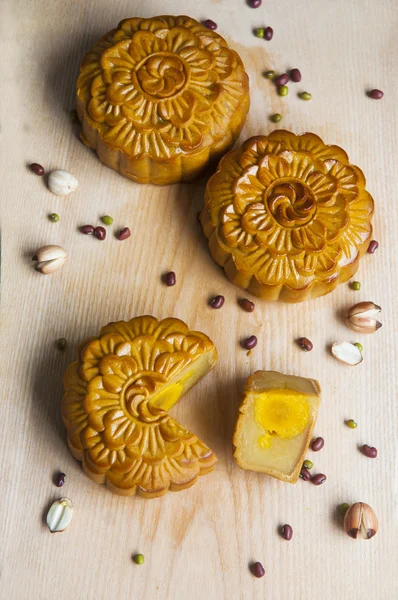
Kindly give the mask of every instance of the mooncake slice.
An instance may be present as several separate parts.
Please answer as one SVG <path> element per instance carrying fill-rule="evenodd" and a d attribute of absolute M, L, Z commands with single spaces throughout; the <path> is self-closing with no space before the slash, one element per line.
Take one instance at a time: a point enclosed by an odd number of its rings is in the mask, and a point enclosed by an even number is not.
<path fill-rule="evenodd" d="M 262 472 L 284 481 L 293 483 L 297 481 L 312 435 L 321 399 L 319 383 L 315 380 L 296 376 L 292 376 L 272 371 L 258 371 L 248 378 L 243 395 L 233 438 L 235 449 L 234 455 L 239 466 L 244 469 Z"/>
<path fill-rule="evenodd" d="M 243 126 L 249 107 L 249 82 L 241 59 L 220 35 L 190 17 L 165 15 L 151 18 L 131 18 L 121 21 L 117 27 L 102 37 L 83 59 L 77 84 L 77 112 L 82 125 L 82 141 L 95 151 L 104 164 L 136 182 L 163 185 L 183 181 L 190 181 L 200 176 L 210 161 L 217 160 L 234 144 Z"/>
<path fill-rule="evenodd" d="M 166 412 L 215 365 L 217 358 L 215 346 L 205 334 L 190 330 L 185 323 L 178 319 L 171 318 L 160 321 L 149 315 L 126 321 L 111 323 L 103 328 L 98 337 L 91 338 L 81 345 L 76 362 L 67 369 L 64 378 L 65 394 L 62 401 L 62 417 L 68 432 L 68 444 L 74 456 L 83 463 L 83 468 L 90 478 L 99 483 L 105 483 L 110 490 L 119 495 L 138 495 L 148 498 L 158 497 L 169 491 L 178 491 L 193 485 L 199 476 L 211 472 L 216 462 L 216 456 L 196 435 L 189 432 Z"/>

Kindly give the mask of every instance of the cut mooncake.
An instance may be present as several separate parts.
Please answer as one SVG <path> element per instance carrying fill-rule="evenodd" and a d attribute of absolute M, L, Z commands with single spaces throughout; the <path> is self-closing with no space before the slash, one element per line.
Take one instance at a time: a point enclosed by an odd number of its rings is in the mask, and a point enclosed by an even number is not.
<path fill-rule="evenodd" d="M 132 18 L 121 21 L 117 27 L 101 38 L 83 59 L 77 84 L 77 112 L 82 125 L 82 138 L 85 144 L 94 150 L 104 164 L 136 182 L 164 185 L 181 181 L 190 181 L 200 176 L 210 160 L 218 160 L 235 142 L 239 135 L 249 108 L 249 83 L 242 61 L 221 36 L 188 16 L 167 16 L 148 18 Z"/>
<path fill-rule="evenodd" d="M 238 149 L 230 152 L 220 161 L 217 171 L 210 179 L 207 185 L 201 220 L 213 259 L 223 267 L 228 278 L 236 285 L 265 300 L 277 300 L 294 303 L 326 294 L 353 276 L 370 243 L 372 231 L 373 199 L 365 189 L 366 181 L 361 170 L 350 163 L 347 154 L 340 147 L 325 145 L 319 137 L 311 133 L 296 135 L 287 131 L 277 130 L 266 136 L 251 137 Z"/>
<path fill-rule="evenodd" d="M 290 483 L 296 483 L 310 443 L 321 399 L 319 383 L 312 379 L 287 375 L 272 371 L 257 371 L 247 379 L 233 438 L 235 449 L 234 455 L 239 466 L 244 469 L 261 472 Z"/>
<path fill-rule="evenodd" d="M 103 328 L 98 336 L 89 339 L 80 346 L 77 361 L 69 366 L 64 377 L 65 393 L 62 402 L 62 417 L 67 430 L 69 447 L 76 458 L 82 461 L 85 472 L 96 482 L 105 483 L 112 492 L 122 495 L 139 495 L 146 498 L 158 497 L 169 491 L 178 491 L 193 485 L 199 476 L 211 472 L 216 462 L 216 456 L 196 435 L 188 431 L 166 412 L 214 366 L 217 360 L 217 351 L 210 339 L 202 333 L 190 330 L 180 319 L 171 318 L 160 321 L 150 316 L 141 316 L 126 322 L 111 323 Z"/>

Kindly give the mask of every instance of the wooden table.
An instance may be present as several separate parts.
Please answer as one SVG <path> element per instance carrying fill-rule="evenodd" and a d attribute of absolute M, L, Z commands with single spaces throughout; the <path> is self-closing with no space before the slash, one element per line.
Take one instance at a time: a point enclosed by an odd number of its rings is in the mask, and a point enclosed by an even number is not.
<path fill-rule="evenodd" d="M 264 1 L 260 10 L 249 9 L 244 0 L 94 1 L 10 1 L 3 5 L 1 45 L 2 170 L 1 409 L 0 597 L 6 600 L 177 599 L 391 599 L 397 596 L 397 301 L 397 142 L 398 136 L 396 0 L 306 0 Z M 283 127 L 297 132 L 314 131 L 328 143 L 343 145 L 353 162 L 363 169 L 376 204 L 374 223 L 380 250 L 363 258 L 357 277 L 362 285 L 359 293 L 344 285 L 329 296 L 300 305 L 265 304 L 258 301 L 254 313 L 246 314 L 236 306 L 241 293 L 228 282 L 211 260 L 195 217 L 202 204 L 204 183 L 158 188 L 133 184 L 107 168 L 79 141 L 69 117 L 80 59 L 99 37 L 125 17 L 183 12 L 198 19 L 213 18 L 220 31 L 241 55 L 250 76 L 252 105 L 241 139 L 274 129 L 268 116 L 280 111 Z M 74 359 L 77 343 L 110 321 L 142 314 L 179 317 L 208 334 L 219 348 L 219 364 L 172 413 L 214 449 L 219 459 L 216 470 L 188 491 L 150 501 L 117 497 L 88 479 L 67 448 L 59 411 L 64 369 Z M 325 450 L 313 456 L 316 471 L 327 473 L 327 482 L 321 488 L 300 481 L 294 486 L 237 468 L 232 456 L 231 437 L 243 380 L 259 367 L 317 378 L 323 387 L 323 401 L 315 433 L 325 436 Z M 353 541 L 344 534 L 336 506 L 361 500 L 371 503 L 379 517 L 380 531 L 372 541 Z M 384 327 L 374 336 L 352 335 L 341 319 L 342 310 L 360 300 L 373 300 L 383 306 Z M 55 197 L 25 166 L 33 161 L 70 171 L 79 179 L 79 191 L 66 198 Z M 68 266 L 46 278 L 33 271 L 30 258 L 34 250 L 45 243 L 61 244 L 68 250 Z M 71 498 L 75 506 L 73 522 L 65 533 L 51 536 L 43 519 L 49 505 L 61 493 Z M 104 214 L 113 215 L 115 227 L 130 226 L 133 237 L 121 244 L 110 235 L 103 244 L 76 231 L 79 225 L 95 222 Z M 281 72 L 297 65 L 303 73 L 303 86 L 291 85 L 289 97 L 281 99 L 261 73 L 269 67 Z M 327 347 L 340 338 L 364 344 L 364 363 L 352 369 L 334 361 Z M 271 24 L 276 34 L 270 43 L 253 37 L 252 27 Z M 240 338 L 255 333 L 260 342 L 250 357 L 239 347 Z M 249 574 L 248 562 L 259 559 L 267 574 L 261 581 Z M 293 341 L 303 334 L 315 343 L 312 353 L 302 353 Z M 207 307 L 208 297 L 222 293 L 227 301 L 220 312 Z M 173 289 L 163 285 L 159 276 L 173 268 L 179 281 Z M 367 460 L 357 448 L 364 443 L 378 447 L 378 459 Z M 289 544 L 278 535 L 279 525 L 290 522 L 295 532 Z M 385 90 L 383 101 L 371 101 L 364 92 L 373 86 Z M 55 487 L 51 478 L 59 469 L 68 475 L 62 492 Z M 313 93 L 312 102 L 301 102 L 294 93 L 302 88 Z M 61 354 L 53 344 L 58 337 L 68 338 L 67 352 Z M 130 558 L 136 551 L 145 554 L 145 564 L 137 567 Z M 350 430 L 343 422 L 349 417 L 359 421 L 358 429 Z M 46 216 L 55 211 L 61 216 L 57 225 Z"/>

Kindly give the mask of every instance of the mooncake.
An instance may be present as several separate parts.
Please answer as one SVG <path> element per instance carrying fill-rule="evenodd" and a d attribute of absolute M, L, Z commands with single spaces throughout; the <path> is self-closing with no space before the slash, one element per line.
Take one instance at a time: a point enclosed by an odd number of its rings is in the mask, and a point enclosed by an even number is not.
<path fill-rule="evenodd" d="M 365 189 L 365 177 L 359 168 L 351 164 L 345 151 L 339 147 L 325 145 L 319 137 L 311 133 L 300 135 L 277 129 L 267 136 L 256 136 L 249 139 L 238 149 L 231 151 L 220 161 L 217 171 L 210 179 L 207 185 L 201 220 L 204 232 L 209 241 L 210 252 L 216 263 L 222 266 L 228 278 L 236 285 L 265 300 L 279 300 L 292 303 L 327 294 L 354 275 L 371 239 L 374 204 L 371 196 Z"/>
<path fill-rule="evenodd" d="M 206 28 L 195 20 L 186 16 L 160 16 L 152 18 L 131 18 L 121 21 L 117 27 L 102 37 L 83 59 L 77 83 L 77 112 L 82 125 L 82 139 L 98 156 L 104 164 L 136 182 L 164 185 L 182 181 L 190 181 L 200 176 L 210 160 L 218 160 L 234 143 L 239 135 L 249 108 L 249 89 L 248 78 L 241 59 L 219 34 Z"/>
<path fill-rule="evenodd" d="M 233 438 L 235 449 L 234 455 L 239 466 L 244 469 L 261 472 L 290 483 L 295 483 L 298 479 L 313 432 L 321 399 L 319 383 L 315 380 L 296 376 L 292 376 L 272 371 L 257 371 L 247 380 L 240 407 Z"/>
<path fill-rule="evenodd" d="M 137 495 L 147 498 L 159 497 L 169 491 L 179 491 L 193 485 L 200 475 L 210 473 L 216 462 L 215 454 L 194 434 L 188 431 L 167 413 L 170 408 L 215 365 L 217 358 L 216 348 L 207 336 L 197 331 L 190 331 L 187 325 L 179 319 L 170 318 L 160 321 L 150 316 L 141 316 L 127 322 L 121 321 L 104 326 L 98 336 L 89 339 L 80 346 L 76 362 L 70 365 L 64 376 L 65 393 L 62 402 L 62 417 L 67 430 L 68 444 L 74 456 L 81 461 L 88 476 L 98 483 L 104 483 L 113 492 L 120 495 Z"/>

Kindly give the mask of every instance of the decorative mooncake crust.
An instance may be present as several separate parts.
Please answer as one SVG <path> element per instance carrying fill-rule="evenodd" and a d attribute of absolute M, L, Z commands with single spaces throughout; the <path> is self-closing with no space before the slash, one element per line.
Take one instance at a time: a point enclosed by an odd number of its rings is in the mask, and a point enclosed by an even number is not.
<path fill-rule="evenodd" d="M 164 407 L 170 408 L 183 394 L 213 367 L 217 359 L 215 346 L 206 335 L 189 329 L 183 321 L 171 318 L 160 321 L 149 315 L 123 322 L 111 323 L 103 328 L 98 337 L 88 339 L 79 349 L 77 362 L 70 365 L 64 376 L 65 394 L 62 401 L 62 417 L 68 433 L 68 444 L 74 456 L 81 461 L 87 474 L 98 483 L 105 483 L 111 491 L 123 495 L 138 495 L 149 498 L 160 496 L 169 491 L 177 491 L 193 485 L 199 476 L 211 472 L 216 462 L 216 457 L 204 443 L 169 416 Z M 179 389 L 170 402 L 167 391 Z"/>
<path fill-rule="evenodd" d="M 141 183 L 168 184 L 180 181 L 189 181 L 199 176 L 211 159 L 219 159 L 234 143 L 239 135 L 249 108 L 249 85 L 242 61 L 221 36 L 186 16 L 162 16 L 148 19 L 134 18 L 121 21 L 117 28 L 105 35 L 83 59 L 77 84 L 77 111 L 83 127 L 82 140 L 95 150 L 103 163 L 127 177 Z"/>
<path fill-rule="evenodd" d="M 223 267 L 228 278 L 236 285 L 263 299 L 297 302 L 329 293 L 340 283 L 347 281 L 356 272 L 361 256 L 366 252 L 372 231 L 371 220 L 374 208 L 373 199 L 365 188 L 365 177 L 359 168 L 350 164 L 347 154 L 340 147 L 325 145 L 319 137 L 311 133 L 298 135 L 278 129 L 267 136 L 255 136 L 246 141 L 241 148 L 231 151 L 220 161 L 217 172 L 210 178 L 206 189 L 205 206 L 201 216 L 202 225 L 214 260 Z"/>

